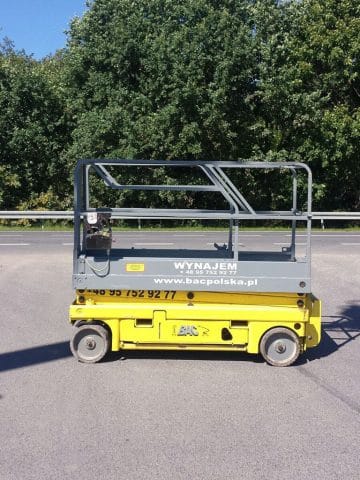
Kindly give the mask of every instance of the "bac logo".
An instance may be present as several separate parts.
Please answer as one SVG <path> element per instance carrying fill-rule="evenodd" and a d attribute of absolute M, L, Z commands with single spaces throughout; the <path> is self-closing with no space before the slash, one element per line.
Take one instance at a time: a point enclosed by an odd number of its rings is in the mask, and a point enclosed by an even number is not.
<path fill-rule="evenodd" d="M 199 334 L 198 330 L 197 330 L 196 326 L 192 325 L 188 326 L 180 326 L 177 336 L 198 336 Z"/>

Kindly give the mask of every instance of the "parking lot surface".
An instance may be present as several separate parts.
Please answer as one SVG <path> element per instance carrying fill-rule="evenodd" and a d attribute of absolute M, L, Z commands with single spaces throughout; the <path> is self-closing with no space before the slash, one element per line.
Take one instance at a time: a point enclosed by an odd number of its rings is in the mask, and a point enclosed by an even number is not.
<path fill-rule="evenodd" d="M 80 364 L 71 356 L 68 343 L 72 330 L 68 323 L 68 308 L 73 299 L 71 284 L 72 254 L 72 237 L 70 232 L 0 232 L 0 281 L 2 312 L 0 348 L 0 480 L 61 479 L 103 480 L 182 479 L 264 479 L 268 480 L 316 478 L 358 480 L 360 473 L 360 233 L 316 233 L 313 238 L 313 291 L 323 302 L 323 338 L 320 346 L 305 353 L 292 368 L 271 368 L 258 356 L 231 353 L 179 352 L 133 352 L 109 355 L 105 362 L 93 365 Z M 220 232 L 144 232 L 124 233 L 116 232 L 117 241 L 145 246 L 206 245 L 223 239 Z M 278 248 L 290 241 L 286 233 L 245 232 L 239 239 L 244 248 L 257 248 L 266 243 Z"/>

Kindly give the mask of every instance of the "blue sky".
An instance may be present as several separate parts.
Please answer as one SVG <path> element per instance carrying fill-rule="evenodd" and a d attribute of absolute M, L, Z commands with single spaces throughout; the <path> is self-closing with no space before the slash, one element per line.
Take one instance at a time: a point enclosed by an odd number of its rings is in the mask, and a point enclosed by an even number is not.
<path fill-rule="evenodd" d="M 33 54 L 35 59 L 39 59 L 50 53 L 54 53 L 58 49 L 64 47 L 66 43 L 66 36 L 64 32 L 68 27 L 70 20 L 75 16 L 81 16 L 86 9 L 86 0 L 0 0 L 0 39 L 2 40 L 5 36 L 14 41 L 17 50 L 24 49 L 27 54 Z"/>

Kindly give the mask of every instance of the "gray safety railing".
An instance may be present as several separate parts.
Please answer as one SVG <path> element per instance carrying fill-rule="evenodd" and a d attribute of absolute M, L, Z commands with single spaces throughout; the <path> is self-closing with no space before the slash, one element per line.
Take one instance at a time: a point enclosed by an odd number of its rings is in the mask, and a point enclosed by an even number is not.
<path fill-rule="evenodd" d="M 296 291 L 308 294 L 311 290 L 311 277 L 310 273 L 311 251 L 312 172 L 306 164 L 294 162 L 172 161 L 109 159 L 82 159 L 77 164 L 74 177 L 74 247 L 73 286 L 77 289 L 88 289 L 99 288 L 111 290 L 120 288 L 156 289 L 160 284 L 175 285 L 178 290 L 188 290 L 191 283 L 191 290 L 201 290 L 205 284 L 210 291 L 253 291 L 260 292 L 275 291 L 279 292 Z M 128 248 L 121 240 L 112 245 L 111 220 L 181 220 L 228 221 L 228 242 L 221 246 L 215 242 L 212 248 L 184 248 L 177 246 L 171 249 L 157 248 L 139 248 L 138 244 Z M 264 175 L 277 170 L 280 176 L 290 172 L 293 195 L 288 210 L 282 211 L 272 209 L 255 211 L 240 190 L 229 178 L 230 173 L 241 169 L 263 171 Z M 115 192 L 126 190 L 189 191 L 204 192 L 217 192 L 225 201 L 220 208 L 170 208 L 165 205 L 159 207 L 125 207 L 117 205 Z M 266 221 L 283 221 L 290 222 L 293 234 L 290 244 L 274 251 L 270 249 L 239 251 L 239 223 L 247 220 Z M 192 185 L 168 183 L 147 184 L 138 169 L 135 178 L 140 184 L 133 184 L 133 175 L 128 175 L 134 167 L 150 169 L 154 179 L 160 179 L 164 166 L 174 171 L 179 168 L 186 169 L 187 177 L 192 177 Z M 106 208 L 95 207 L 96 202 L 92 196 L 93 186 L 90 180 L 99 178 L 108 187 Z M 300 221 L 305 223 L 307 232 L 304 249 L 296 253 L 295 230 Z M 297 173 L 306 176 L 306 192 L 300 206 L 297 200 Z"/>
<path fill-rule="evenodd" d="M 4 210 L 0 212 L 0 219 L 18 220 L 22 219 L 37 220 L 74 220 L 74 211 L 70 211 L 30 210 L 26 211 L 14 210 Z M 360 212 L 312 212 L 312 219 L 321 221 L 330 220 L 335 220 L 356 221 L 360 220 Z"/>

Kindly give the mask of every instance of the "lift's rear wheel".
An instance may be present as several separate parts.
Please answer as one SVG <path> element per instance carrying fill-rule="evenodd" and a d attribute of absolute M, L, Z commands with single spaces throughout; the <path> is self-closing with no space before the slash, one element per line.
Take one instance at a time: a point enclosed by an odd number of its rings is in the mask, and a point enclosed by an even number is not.
<path fill-rule="evenodd" d="M 101 360 L 105 356 L 109 349 L 110 343 L 108 331 L 100 325 L 94 324 L 87 325 L 82 325 L 77 327 L 70 343 L 70 347 L 73 354 L 80 362 L 89 363 L 95 363 Z"/>
<path fill-rule="evenodd" d="M 281 327 L 276 327 L 266 332 L 263 336 L 260 343 L 260 353 L 268 364 L 275 366 L 288 366 L 295 362 L 299 355 L 300 351 L 300 343 L 299 338 L 294 332 L 289 329 Z"/>

